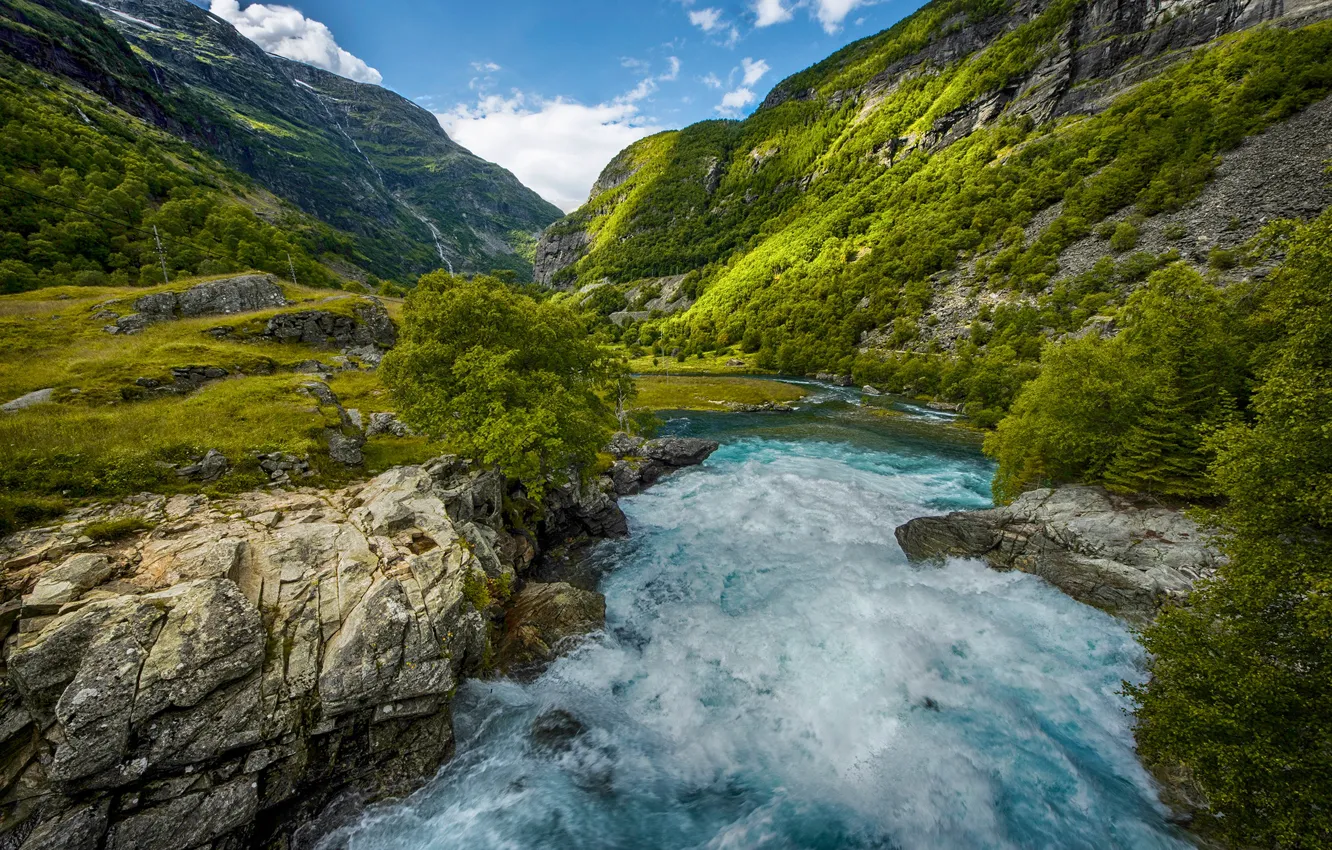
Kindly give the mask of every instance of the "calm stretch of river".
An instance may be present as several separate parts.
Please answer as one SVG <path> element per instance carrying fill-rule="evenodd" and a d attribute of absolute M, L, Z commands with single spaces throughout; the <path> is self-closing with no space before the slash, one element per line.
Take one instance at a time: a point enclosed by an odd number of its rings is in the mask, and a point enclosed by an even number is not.
<path fill-rule="evenodd" d="M 893 528 L 914 516 L 989 505 L 990 467 L 972 441 L 925 415 L 883 419 L 827 393 L 824 401 L 791 416 L 697 416 L 670 422 L 669 431 L 721 439 L 723 447 L 705 466 L 680 473 L 624 504 L 634 537 L 600 546 L 595 557 L 614 567 L 600 582 L 608 601 L 608 630 L 530 684 L 474 681 L 463 688 L 455 705 L 459 754 L 430 786 L 405 802 L 375 810 L 334 841 L 359 850 L 586 848 L 902 848 L 1188 848 L 1171 829 L 1134 754 L 1121 681 L 1141 678 L 1141 651 L 1123 625 L 1028 576 L 996 573 L 975 562 L 955 562 L 942 569 L 911 567 L 895 543 Z M 570 713 L 588 728 L 569 749 L 544 747 L 532 741 L 533 720 L 555 708 Z"/>

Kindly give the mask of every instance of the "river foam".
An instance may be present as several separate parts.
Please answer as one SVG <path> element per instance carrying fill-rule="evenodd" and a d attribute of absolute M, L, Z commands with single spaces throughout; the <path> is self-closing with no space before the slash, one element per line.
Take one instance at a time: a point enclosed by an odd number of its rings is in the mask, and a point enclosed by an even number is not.
<path fill-rule="evenodd" d="M 730 442 L 703 467 L 677 475 L 626 504 L 634 537 L 602 546 L 597 556 L 616 565 L 601 584 L 608 599 L 608 629 L 528 686 L 507 681 L 467 684 L 455 704 L 459 754 L 431 786 L 404 802 L 376 810 L 333 841 L 362 850 L 533 848 L 1178 848 L 1190 846 L 1172 833 L 1134 752 L 1120 682 L 1141 676 L 1141 650 L 1120 622 L 1073 601 L 1029 575 L 996 573 L 973 561 L 925 569 L 907 564 L 893 538 L 894 526 L 923 513 L 987 506 L 989 468 L 977 458 L 906 448 L 741 437 Z M 542 750 L 529 734 L 535 718 L 552 709 L 568 711 L 588 728 L 571 749 Z"/>

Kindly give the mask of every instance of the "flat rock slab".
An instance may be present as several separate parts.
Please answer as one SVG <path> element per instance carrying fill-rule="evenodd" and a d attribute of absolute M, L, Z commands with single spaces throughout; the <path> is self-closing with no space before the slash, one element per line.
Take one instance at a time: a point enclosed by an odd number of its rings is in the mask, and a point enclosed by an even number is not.
<path fill-rule="evenodd" d="M 1099 487 L 1071 486 L 1027 492 L 1012 504 L 1000 508 L 915 519 L 896 529 L 897 540 L 909 558 L 919 561 L 940 561 L 948 557 L 981 558 L 997 570 L 1017 570 L 1038 575 L 1078 600 L 1139 624 L 1152 620 L 1163 604 L 1185 601 L 1197 580 L 1213 575 L 1222 558 L 1206 532 L 1183 512 L 1116 496 Z"/>

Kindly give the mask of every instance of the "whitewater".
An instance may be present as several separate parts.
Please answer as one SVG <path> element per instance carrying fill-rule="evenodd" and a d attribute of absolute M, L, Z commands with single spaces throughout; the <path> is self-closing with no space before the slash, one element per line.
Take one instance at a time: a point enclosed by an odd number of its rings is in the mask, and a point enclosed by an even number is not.
<path fill-rule="evenodd" d="M 1036 578 L 959 560 L 940 568 L 908 564 L 894 540 L 894 527 L 916 516 L 988 506 L 991 468 L 971 442 L 924 414 L 884 418 L 835 399 L 792 417 L 693 416 L 670 423 L 673 431 L 722 439 L 723 447 L 702 467 L 680 473 L 624 504 L 633 537 L 600 545 L 594 556 L 608 605 L 607 628 L 532 682 L 476 681 L 463 686 L 454 705 L 458 754 L 429 786 L 408 800 L 378 808 L 325 844 L 361 850 L 588 848 L 1182 848 L 1191 846 L 1171 825 L 1135 755 L 1123 684 L 1143 677 L 1143 653 L 1124 623 L 1066 597 Z"/>

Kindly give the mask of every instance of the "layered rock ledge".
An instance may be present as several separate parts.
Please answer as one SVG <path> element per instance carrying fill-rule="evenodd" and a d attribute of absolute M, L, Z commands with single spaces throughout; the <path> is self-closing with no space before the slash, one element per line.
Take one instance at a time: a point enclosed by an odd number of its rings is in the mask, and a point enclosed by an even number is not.
<path fill-rule="evenodd" d="M 1183 601 L 1198 580 L 1213 575 L 1222 557 L 1203 528 L 1179 511 L 1118 496 L 1098 487 L 1070 486 L 1026 492 L 1010 505 L 990 510 L 917 518 L 896 529 L 896 538 L 909 558 L 919 561 L 939 561 L 948 557 L 980 558 L 997 570 L 1018 570 L 1039 576 L 1076 599 L 1138 624 L 1150 621 L 1165 603 Z"/>
<path fill-rule="evenodd" d="M 450 458 L 397 469 L 345 490 L 248 493 L 231 498 L 146 495 L 69 514 L 61 524 L 0 538 L 0 633 L 6 634 L 0 689 L 0 850 L 51 848 L 307 848 L 376 799 L 405 794 L 428 780 L 453 753 L 450 702 L 464 677 L 487 674 L 498 656 L 516 672 L 533 674 L 579 637 L 604 625 L 605 598 L 591 591 L 524 580 L 545 538 L 576 533 L 586 538 L 628 533 L 610 476 L 569 485 L 549 497 L 542 521 L 512 529 L 504 504 L 522 498 L 499 473 Z M 656 440 L 653 451 L 672 469 L 706 458 L 708 446 Z M 107 527 L 121 528 L 122 538 L 106 542 Z"/>

